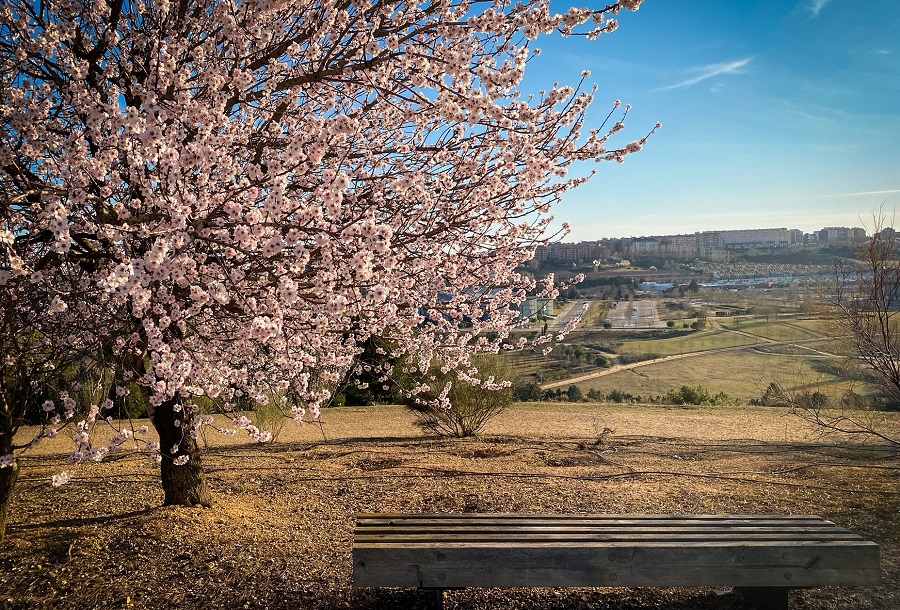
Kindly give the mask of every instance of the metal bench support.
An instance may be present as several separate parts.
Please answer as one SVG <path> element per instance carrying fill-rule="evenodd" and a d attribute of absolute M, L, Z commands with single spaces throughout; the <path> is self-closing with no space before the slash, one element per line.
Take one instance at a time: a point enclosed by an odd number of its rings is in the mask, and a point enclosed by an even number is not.
<path fill-rule="evenodd" d="M 735 592 L 739 594 L 760 610 L 788 610 L 788 594 L 790 589 L 786 587 L 736 587 Z"/>

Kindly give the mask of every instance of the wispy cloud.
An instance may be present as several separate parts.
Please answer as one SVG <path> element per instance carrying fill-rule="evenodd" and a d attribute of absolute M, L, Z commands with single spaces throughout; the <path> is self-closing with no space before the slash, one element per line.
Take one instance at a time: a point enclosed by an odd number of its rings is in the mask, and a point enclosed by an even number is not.
<path fill-rule="evenodd" d="M 729 74 L 740 73 L 743 67 L 750 63 L 754 57 L 750 57 L 728 62 L 710 64 L 696 67 L 687 70 L 688 73 L 693 73 L 694 75 L 680 82 L 657 89 L 657 91 L 661 91 L 689 87 L 713 77 Z"/>
<path fill-rule="evenodd" d="M 839 126 L 846 126 L 853 121 L 853 117 L 848 116 L 846 112 L 840 109 L 814 103 L 798 103 L 788 99 L 769 97 L 765 97 L 765 102 L 774 112 L 783 115 L 786 120 L 793 122 L 801 118 L 806 124 L 823 129 L 832 129 Z M 839 143 L 839 146 L 847 146 L 847 143 Z"/>
<path fill-rule="evenodd" d="M 890 189 L 886 190 L 879 190 L 858 192 L 846 193 L 840 193 L 826 196 L 832 198 L 843 197 L 868 196 L 873 195 L 878 195 L 900 193 L 900 189 Z"/>
<path fill-rule="evenodd" d="M 811 12 L 813 17 L 817 17 L 824 7 L 829 4 L 831 0 L 812 0 L 807 7 L 810 12 Z"/>

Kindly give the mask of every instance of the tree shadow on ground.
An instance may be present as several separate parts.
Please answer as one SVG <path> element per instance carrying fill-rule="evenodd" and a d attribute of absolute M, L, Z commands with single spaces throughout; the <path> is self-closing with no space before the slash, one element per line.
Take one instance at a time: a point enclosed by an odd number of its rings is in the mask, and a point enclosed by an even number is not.
<path fill-rule="evenodd" d="M 149 507 L 147 508 L 120 513 L 90 517 L 66 519 L 33 523 L 17 523 L 8 525 L 9 532 L 22 532 L 32 530 L 37 530 L 57 528 L 76 528 L 89 525 L 107 525 L 116 521 L 128 519 L 149 514 L 155 508 Z"/>

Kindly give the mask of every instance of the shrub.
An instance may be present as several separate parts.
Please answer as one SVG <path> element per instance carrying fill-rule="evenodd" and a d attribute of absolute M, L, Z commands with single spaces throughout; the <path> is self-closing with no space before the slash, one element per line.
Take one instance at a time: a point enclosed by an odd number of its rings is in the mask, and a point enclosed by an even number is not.
<path fill-rule="evenodd" d="M 489 389 L 481 385 L 471 385 L 453 378 L 448 374 L 441 373 L 439 366 L 433 365 L 427 374 L 430 382 L 432 375 L 435 380 L 431 384 L 434 389 L 408 402 L 406 406 L 416 415 L 416 425 L 441 436 L 454 437 L 466 437 L 473 436 L 480 432 L 489 420 L 498 415 L 512 403 L 515 396 L 511 385 L 498 389 Z M 511 382 L 512 373 L 506 362 L 500 355 L 483 355 L 473 358 L 473 363 L 478 369 L 478 379 L 485 380 L 493 377 L 495 382 Z M 440 391 L 448 383 L 452 384 L 447 396 L 451 407 L 445 408 L 436 404 Z"/>
<path fill-rule="evenodd" d="M 771 382 L 759 401 L 760 404 L 766 406 L 788 406 L 789 403 L 787 399 L 784 391 L 780 384 L 776 382 Z"/>
<path fill-rule="evenodd" d="M 817 391 L 812 393 L 806 392 L 801 392 L 796 396 L 795 401 L 799 407 L 812 410 L 818 410 L 826 408 L 829 406 L 829 397 L 821 392 Z"/>
<path fill-rule="evenodd" d="M 605 341 L 598 343 L 587 346 L 596 351 L 604 352 L 610 354 L 617 354 L 623 343 L 622 341 Z"/>
<path fill-rule="evenodd" d="M 539 401 L 544 398 L 544 391 L 537 382 L 529 382 L 527 383 L 518 383 L 513 386 L 513 393 L 516 400 L 524 402 L 530 402 Z"/>
<path fill-rule="evenodd" d="M 635 396 L 617 389 L 613 389 L 605 396 L 607 401 L 617 403 L 636 402 L 640 402 L 640 396 Z"/>
<path fill-rule="evenodd" d="M 270 399 L 267 403 L 263 404 L 256 403 L 254 410 L 255 422 L 260 431 L 271 433 L 273 441 L 277 440 L 281 433 L 288 418 L 284 414 L 275 400 Z"/>
<path fill-rule="evenodd" d="M 869 408 L 867 400 L 862 396 L 852 390 L 848 390 L 841 398 L 840 405 L 842 409 L 857 410 L 865 410 Z"/>
<path fill-rule="evenodd" d="M 568 402 L 578 402 L 582 400 L 583 394 L 582 390 L 577 386 L 573 384 L 569 386 L 567 392 Z"/>
<path fill-rule="evenodd" d="M 648 360 L 652 360 L 662 357 L 657 353 L 642 353 L 638 354 L 620 354 L 620 361 L 625 364 L 640 362 Z"/>
<path fill-rule="evenodd" d="M 670 390 L 667 394 L 662 397 L 662 404 L 681 405 L 725 405 L 732 404 L 736 402 L 723 392 L 713 395 L 705 388 L 701 385 L 695 386 L 682 385 L 681 388 Z"/>

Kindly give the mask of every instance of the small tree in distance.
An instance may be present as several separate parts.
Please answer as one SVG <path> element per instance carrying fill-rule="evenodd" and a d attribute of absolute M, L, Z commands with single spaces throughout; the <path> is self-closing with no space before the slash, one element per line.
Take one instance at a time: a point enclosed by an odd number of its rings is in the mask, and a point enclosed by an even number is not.
<path fill-rule="evenodd" d="M 474 368 L 469 372 L 480 377 L 462 382 L 456 382 L 436 366 L 430 370 L 428 376 L 439 382 L 434 386 L 446 388 L 446 394 L 442 397 L 436 395 L 419 397 L 407 403 L 407 407 L 416 415 L 416 425 L 441 436 L 466 437 L 477 435 L 489 421 L 504 411 L 515 399 L 511 368 L 501 355 L 483 355 L 473 358 Z M 445 398 L 450 405 L 446 405 L 440 398 Z"/>
<path fill-rule="evenodd" d="M 849 344 L 854 357 L 871 372 L 874 385 L 878 388 L 884 408 L 891 410 L 900 409 L 900 305 L 900 252 L 893 230 L 883 230 L 886 218 L 882 209 L 873 214 L 873 233 L 859 250 L 857 260 L 837 260 L 834 269 L 834 282 L 822 296 L 826 315 L 835 328 L 834 336 L 844 337 Z M 887 435 L 881 431 L 877 419 L 851 389 L 841 401 L 837 409 L 826 409 L 821 400 L 811 400 L 805 396 L 794 396 L 787 392 L 780 396 L 798 415 L 826 429 L 851 435 L 875 437 L 899 447 L 900 439 Z"/>
<path fill-rule="evenodd" d="M 900 438 L 884 432 L 885 424 L 883 413 L 872 410 L 870 405 L 851 388 L 837 400 L 820 390 L 793 390 L 785 387 L 777 382 L 771 382 L 761 398 L 750 403 L 764 406 L 787 407 L 791 413 L 817 426 L 823 433 L 835 433 L 851 437 L 877 439 L 900 451 Z"/>
<path fill-rule="evenodd" d="M 583 397 L 583 392 L 578 386 L 573 384 L 568 387 L 566 394 L 568 402 L 580 402 Z"/>
<path fill-rule="evenodd" d="M 840 260 L 835 263 L 835 281 L 830 294 L 825 295 L 824 301 L 831 312 L 829 319 L 837 328 L 837 336 L 846 336 L 855 355 L 874 374 L 878 388 L 887 400 L 887 408 L 894 410 L 900 408 L 900 311 L 900 251 L 892 232 L 882 232 L 884 221 L 883 213 L 875 216 L 874 232 L 858 253 L 859 260 Z"/>

